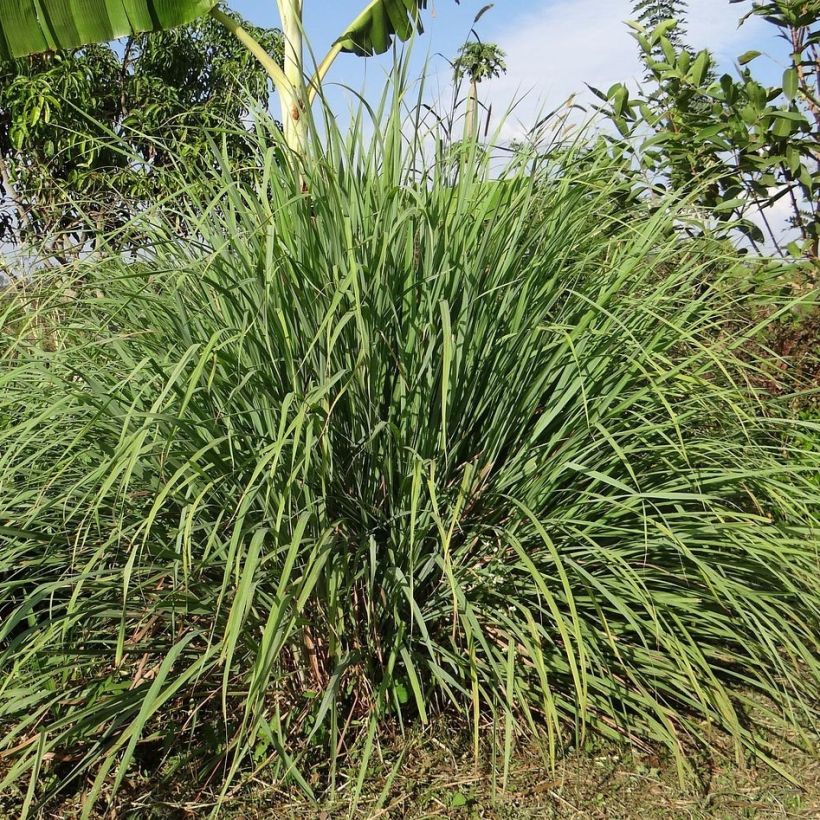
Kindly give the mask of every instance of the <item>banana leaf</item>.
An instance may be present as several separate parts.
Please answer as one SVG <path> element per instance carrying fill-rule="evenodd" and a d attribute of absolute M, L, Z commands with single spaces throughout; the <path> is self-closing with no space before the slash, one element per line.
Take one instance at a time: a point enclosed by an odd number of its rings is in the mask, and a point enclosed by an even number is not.
<path fill-rule="evenodd" d="M 0 58 L 15 58 L 34 53 L 76 48 L 94 43 L 107 41 L 131 34 L 169 29 L 186 23 L 208 12 L 215 4 L 215 0 L 0 0 Z"/>
<path fill-rule="evenodd" d="M 427 0 L 372 0 L 341 36 L 339 42 L 342 51 L 349 52 L 365 56 L 383 53 L 390 48 L 394 36 L 405 42 L 409 39 L 414 30 L 423 31 L 420 12 L 427 7 Z"/>

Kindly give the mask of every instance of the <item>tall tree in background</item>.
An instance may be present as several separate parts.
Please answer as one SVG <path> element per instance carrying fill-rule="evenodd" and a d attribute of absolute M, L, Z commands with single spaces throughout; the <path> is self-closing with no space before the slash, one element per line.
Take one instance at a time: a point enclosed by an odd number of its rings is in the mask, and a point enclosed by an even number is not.
<path fill-rule="evenodd" d="M 214 160 L 210 140 L 217 136 L 221 149 L 238 158 L 248 147 L 240 123 L 251 103 L 267 107 L 272 88 L 267 72 L 228 30 L 208 16 L 187 26 L 160 33 L 133 35 L 117 51 L 107 45 L 91 45 L 68 54 L 50 54 L 0 61 L 0 241 L 13 245 L 50 243 L 50 252 L 63 256 L 86 246 L 90 230 L 110 231 L 140 207 L 140 203 L 166 194 L 167 171 L 181 160 L 191 169 Z M 279 30 L 250 28 L 258 41 L 282 62 L 282 36 Z"/>
<path fill-rule="evenodd" d="M 636 19 L 647 28 L 653 28 L 667 20 L 675 20 L 677 24 L 675 32 L 669 35 L 670 42 L 678 48 L 683 46 L 686 32 L 685 23 L 688 4 L 687 0 L 635 0 L 633 8 Z"/>
<path fill-rule="evenodd" d="M 478 133 L 478 84 L 487 79 L 499 76 L 506 72 L 505 53 L 498 45 L 475 40 L 464 44 L 453 62 L 454 76 L 457 83 L 466 78 L 469 84 L 465 116 L 465 139 L 475 139 Z"/>
<path fill-rule="evenodd" d="M 686 16 L 688 4 L 685 0 L 635 0 L 633 7 L 633 12 L 637 21 L 647 29 L 651 30 L 665 22 L 671 20 L 675 21 L 675 26 L 670 28 L 667 34 L 667 39 L 675 49 L 680 50 L 686 47 Z M 651 55 L 652 59 L 663 61 L 665 57 L 664 53 L 658 43 Z M 647 80 L 651 74 L 647 72 Z M 640 55 L 644 59 L 644 53 Z"/>

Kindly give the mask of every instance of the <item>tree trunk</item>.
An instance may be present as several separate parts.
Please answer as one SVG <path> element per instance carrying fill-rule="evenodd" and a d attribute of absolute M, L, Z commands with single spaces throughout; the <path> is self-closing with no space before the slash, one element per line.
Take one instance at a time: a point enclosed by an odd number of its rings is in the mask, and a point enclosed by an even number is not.
<path fill-rule="evenodd" d="M 477 86 L 477 80 L 471 80 L 466 103 L 465 124 L 465 132 L 464 137 L 465 141 L 471 141 L 477 139 L 478 133 L 478 109 Z"/>

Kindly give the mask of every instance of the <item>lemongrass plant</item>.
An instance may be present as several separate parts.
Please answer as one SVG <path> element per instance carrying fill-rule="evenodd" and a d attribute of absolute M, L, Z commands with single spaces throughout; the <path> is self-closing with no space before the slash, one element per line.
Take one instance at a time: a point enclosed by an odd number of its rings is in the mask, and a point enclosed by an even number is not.
<path fill-rule="evenodd" d="M 382 728 L 451 713 L 479 737 L 498 724 L 506 772 L 518 736 L 544 734 L 548 765 L 566 747 L 593 733 L 668 748 L 685 777 L 691 752 L 729 737 L 739 758 L 765 755 L 752 708 L 764 704 L 769 719 L 804 732 L 814 726 L 820 671 L 816 452 L 791 458 L 794 422 L 753 387 L 765 363 L 754 355 L 755 327 L 737 330 L 732 311 L 745 297 L 732 283 L 742 261 L 726 246 L 684 242 L 675 234 L 676 202 L 646 212 L 613 209 L 617 173 L 608 158 L 580 145 L 490 177 L 486 153 L 461 162 L 455 182 L 413 105 L 408 129 L 400 100 L 387 97 L 368 126 L 363 112 L 344 135 L 332 117 L 325 124 L 323 159 L 302 172 L 279 162 L 281 136 L 271 122 L 257 120 L 255 173 L 229 163 L 140 218 L 138 252 L 90 260 L 34 294 L 4 295 L 0 382 L 0 752 L 9 764 L 0 787 L 29 782 L 25 811 L 75 783 L 86 783 L 86 817 L 101 794 L 114 795 L 146 752 L 184 769 L 190 786 L 225 794 L 249 775 L 295 782 L 318 798 L 351 748 L 362 762 L 359 788 Z M 306 173 L 310 195 L 293 195 L 298 173 Z M 37 340 L 44 325 L 55 342 L 47 351 Z"/>

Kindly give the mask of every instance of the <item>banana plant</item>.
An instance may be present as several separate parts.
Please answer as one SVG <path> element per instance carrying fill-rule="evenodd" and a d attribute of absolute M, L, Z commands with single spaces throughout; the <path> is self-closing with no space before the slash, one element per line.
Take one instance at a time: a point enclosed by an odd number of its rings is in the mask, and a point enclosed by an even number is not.
<path fill-rule="evenodd" d="M 0 0 L 0 58 L 16 58 L 37 53 L 78 48 L 132 34 L 159 31 L 186 24 L 200 16 L 210 14 L 229 29 L 258 59 L 272 79 L 280 98 L 286 142 L 296 154 L 303 156 L 307 149 L 307 124 L 306 113 L 336 57 L 343 52 L 366 56 L 387 52 L 395 37 L 405 42 L 415 30 L 421 31 L 421 12 L 427 5 L 427 0 L 371 0 L 343 31 L 309 78 L 304 59 L 303 0 L 276 0 L 285 42 L 284 66 L 280 66 L 250 34 L 228 13 L 217 6 L 215 0 Z"/>

